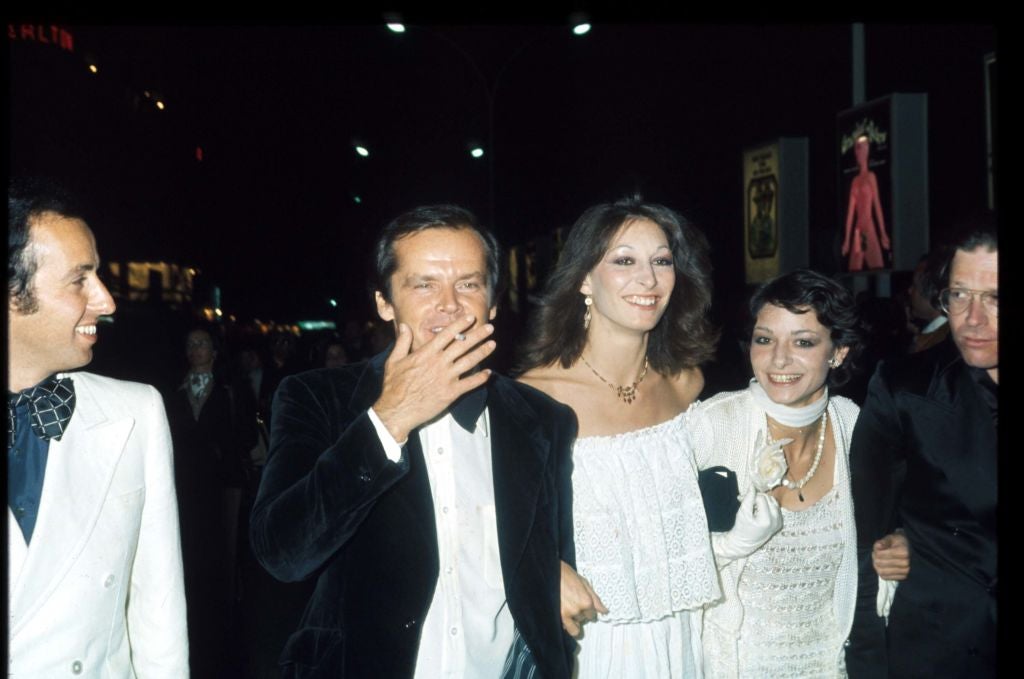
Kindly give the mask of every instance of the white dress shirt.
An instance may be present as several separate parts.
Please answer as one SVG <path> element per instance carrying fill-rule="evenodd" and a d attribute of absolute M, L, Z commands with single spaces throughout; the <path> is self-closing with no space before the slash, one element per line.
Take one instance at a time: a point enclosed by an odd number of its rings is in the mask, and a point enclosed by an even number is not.
<path fill-rule="evenodd" d="M 439 562 L 439 577 L 423 627 L 417 657 L 415 679 L 451 678 L 456 679 L 492 679 L 498 676 L 512 644 L 515 625 L 507 606 L 499 554 L 491 458 L 488 411 L 484 409 L 473 433 L 467 432 L 447 413 L 421 428 L 419 433 L 433 501 Z M 388 457 L 394 463 L 401 459 L 402 447 L 389 433 L 371 408 L 369 414 Z"/>

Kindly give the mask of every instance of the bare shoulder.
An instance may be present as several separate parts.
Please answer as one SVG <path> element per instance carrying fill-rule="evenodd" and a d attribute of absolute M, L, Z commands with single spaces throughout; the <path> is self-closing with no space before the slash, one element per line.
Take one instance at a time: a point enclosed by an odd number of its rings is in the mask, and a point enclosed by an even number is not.
<path fill-rule="evenodd" d="M 670 381 L 678 399 L 687 405 L 687 406 L 698 398 L 702 391 L 705 383 L 703 373 L 699 367 L 696 367 L 683 370 Z"/>

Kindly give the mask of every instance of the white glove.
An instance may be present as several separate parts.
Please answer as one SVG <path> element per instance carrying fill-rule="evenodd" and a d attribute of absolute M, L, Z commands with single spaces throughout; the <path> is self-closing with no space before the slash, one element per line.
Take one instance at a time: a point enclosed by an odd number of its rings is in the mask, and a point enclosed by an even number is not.
<path fill-rule="evenodd" d="M 737 513 L 734 527 L 727 533 L 712 533 L 712 546 L 719 568 L 736 559 L 747 557 L 762 546 L 766 542 L 782 527 L 782 517 L 779 505 L 775 498 L 764 493 L 756 492 L 752 486 L 743 499 Z"/>

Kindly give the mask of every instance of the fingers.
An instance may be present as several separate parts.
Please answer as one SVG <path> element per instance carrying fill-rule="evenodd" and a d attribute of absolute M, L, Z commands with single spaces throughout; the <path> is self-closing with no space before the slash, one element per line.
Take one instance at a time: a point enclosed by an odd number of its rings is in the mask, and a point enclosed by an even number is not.
<path fill-rule="evenodd" d="M 496 349 L 496 341 L 490 340 L 484 342 L 471 351 L 463 355 L 454 361 L 453 365 L 460 375 L 464 374 L 476 366 L 480 363 Z"/>
<path fill-rule="evenodd" d="M 754 516 L 757 524 L 766 527 L 771 527 L 777 522 L 780 517 L 779 506 L 775 498 L 764 493 L 758 493 L 755 499 L 754 512 Z"/>
<path fill-rule="evenodd" d="M 480 345 L 490 345 L 491 349 L 485 355 L 492 351 L 495 344 L 493 340 L 485 341 L 494 331 L 493 325 L 488 323 L 476 328 L 462 332 L 455 333 L 451 342 L 444 348 L 443 353 L 447 359 L 454 363 L 465 357 L 472 351 L 478 349 Z"/>
<path fill-rule="evenodd" d="M 387 360 L 388 363 L 392 363 L 402 359 L 409 354 L 412 343 L 412 333 L 407 324 L 399 323 L 398 331 L 393 349 Z"/>
<path fill-rule="evenodd" d="M 572 618 L 563 614 L 562 617 L 562 621 L 563 627 L 569 635 L 575 638 L 579 638 L 582 630 L 579 624 L 575 622 Z"/>
<path fill-rule="evenodd" d="M 452 322 L 440 332 L 429 342 L 425 346 L 437 351 L 443 351 L 455 343 L 461 346 L 474 346 L 466 341 L 470 339 L 470 330 L 476 321 L 476 317 L 471 314 L 466 315 L 456 319 Z M 485 326 L 481 326 L 478 330 L 482 329 Z"/>
<path fill-rule="evenodd" d="M 739 512 L 740 511 L 747 515 L 752 515 L 754 508 L 754 502 L 755 490 L 753 486 L 751 486 L 741 500 Z"/>

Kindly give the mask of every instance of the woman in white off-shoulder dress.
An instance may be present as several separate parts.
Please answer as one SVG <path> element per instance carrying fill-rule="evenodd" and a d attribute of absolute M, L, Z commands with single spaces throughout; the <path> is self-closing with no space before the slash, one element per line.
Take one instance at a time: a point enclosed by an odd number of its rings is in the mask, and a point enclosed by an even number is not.
<path fill-rule="evenodd" d="M 522 380 L 574 408 L 580 424 L 573 460 L 573 509 L 577 570 L 563 562 L 563 625 L 580 640 L 578 678 L 699 677 L 701 673 L 700 608 L 721 597 L 685 414 L 704 384 L 698 365 L 712 355 L 716 336 L 704 317 L 710 301 L 710 269 L 706 238 L 678 215 L 665 207 L 632 199 L 589 208 L 574 225 L 533 319 L 530 336 L 521 358 Z"/>

